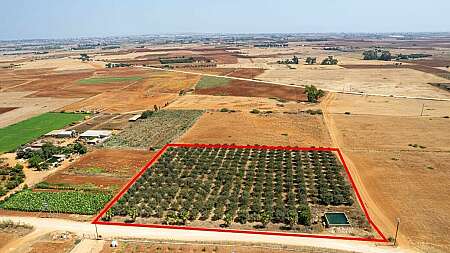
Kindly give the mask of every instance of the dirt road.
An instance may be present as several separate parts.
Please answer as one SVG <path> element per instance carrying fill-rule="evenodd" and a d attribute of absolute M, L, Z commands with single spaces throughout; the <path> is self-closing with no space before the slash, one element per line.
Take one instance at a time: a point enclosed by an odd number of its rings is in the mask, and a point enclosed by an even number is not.
<path fill-rule="evenodd" d="M 329 239 L 286 237 L 279 236 L 261 235 L 240 234 L 217 232 L 195 231 L 191 231 L 168 229 L 151 228 L 131 227 L 115 226 L 97 225 L 98 232 L 104 239 L 109 240 L 115 238 L 139 238 L 163 240 L 198 241 L 244 242 L 253 243 L 279 244 L 297 246 L 308 246 L 351 251 L 356 252 L 373 253 L 378 252 L 382 253 L 413 252 L 400 248 L 395 248 L 381 244 L 362 242 L 354 242 L 341 240 Z M 67 231 L 76 233 L 80 236 L 86 236 L 93 237 L 95 234 L 95 226 L 89 223 L 78 222 L 68 220 L 47 218 L 0 216 L 0 221 L 7 220 L 24 223 L 31 225 L 38 231 Z M 8 245 L 14 245 L 13 241 Z"/>

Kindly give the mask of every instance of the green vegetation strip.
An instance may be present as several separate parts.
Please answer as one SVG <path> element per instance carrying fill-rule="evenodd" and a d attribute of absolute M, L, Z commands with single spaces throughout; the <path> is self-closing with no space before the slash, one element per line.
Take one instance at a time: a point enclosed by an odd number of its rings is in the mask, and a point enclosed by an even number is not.
<path fill-rule="evenodd" d="M 65 213 L 84 214 L 91 215 L 97 212 L 111 199 L 112 195 L 99 192 L 95 193 L 75 192 L 34 192 L 30 190 L 24 190 L 12 196 L 0 205 L 1 208 L 14 210 L 34 212 L 38 211 L 57 212 Z"/>
<path fill-rule="evenodd" d="M 14 150 L 20 146 L 53 130 L 62 128 L 74 122 L 82 120 L 87 114 L 61 113 L 45 113 L 40 115 L 20 122 L 0 129 L 0 153 L 6 152 Z"/>
<path fill-rule="evenodd" d="M 225 86 L 229 84 L 231 80 L 231 79 L 219 77 L 203 76 L 196 85 L 197 90 L 198 89 L 202 89 L 218 87 Z"/>
<path fill-rule="evenodd" d="M 98 77 L 83 79 L 78 81 L 78 83 L 83 84 L 97 84 L 106 83 L 119 82 L 134 81 L 138 81 L 143 79 L 142 77 L 136 76 L 133 76 L 129 77 Z"/>

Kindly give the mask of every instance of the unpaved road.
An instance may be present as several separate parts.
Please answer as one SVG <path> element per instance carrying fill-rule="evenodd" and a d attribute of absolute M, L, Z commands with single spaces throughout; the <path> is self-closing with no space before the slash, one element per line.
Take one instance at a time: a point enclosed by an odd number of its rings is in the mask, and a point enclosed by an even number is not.
<path fill-rule="evenodd" d="M 297 246 L 303 246 L 320 247 L 330 249 L 334 249 L 365 253 L 373 253 L 377 252 L 384 253 L 409 252 L 414 252 L 399 248 L 394 248 L 383 243 L 378 243 L 358 242 L 330 239 L 305 238 L 297 237 L 260 235 L 225 233 L 221 232 L 192 231 L 169 229 L 130 227 L 103 225 L 97 225 L 98 232 L 104 239 L 123 238 L 139 238 L 163 240 L 196 241 L 210 241 L 259 243 L 274 244 L 279 244 Z M 95 235 L 95 226 L 89 223 L 79 222 L 60 219 L 28 217 L 0 216 L 0 221 L 7 220 L 11 220 L 14 222 L 19 222 L 32 225 L 38 231 L 67 231 L 75 233 L 81 236 L 88 235 L 91 237 Z M 14 245 L 13 241 L 8 245 Z"/>

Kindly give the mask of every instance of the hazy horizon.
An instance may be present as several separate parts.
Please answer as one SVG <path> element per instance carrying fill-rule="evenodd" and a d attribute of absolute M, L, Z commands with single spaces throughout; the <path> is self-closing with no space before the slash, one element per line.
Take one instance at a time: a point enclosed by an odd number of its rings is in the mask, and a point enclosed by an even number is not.
<path fill-rule="evenodd" d="M 4 11 L 0 17 L 0 40 L 41 39 L 57 39 L 91 37 L 130 36 L 166 34 L 250 34 L 273 33 L 393 33 L 450 32 L 450 20 L 446 15 L 450 9 L 450 1 L 441 0 L 423 1 L 417 0 L 377 1 L 377 5 L 359 0 L 321 0 L 313 2 L 296 1 L 292 0 L 279 2 L 264 0 L 249 0 L 242 2 L 234 0 L 226 1 L 209 1 L 205 0 L 187 1 L 178 0 L 166 1 L 116 1 L 112 0 L 86 1 L 50 0 L 34 1 L 18 0 L 2 3 Z"/>

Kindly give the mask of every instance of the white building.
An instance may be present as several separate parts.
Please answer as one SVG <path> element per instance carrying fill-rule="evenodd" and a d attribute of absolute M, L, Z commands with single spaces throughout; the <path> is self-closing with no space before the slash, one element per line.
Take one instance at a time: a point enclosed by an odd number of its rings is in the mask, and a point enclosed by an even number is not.
<path fill-rule="evenodd" d="M 111 136 L 112 132 L 113 131 L 107 130 L 88 130 L 83 133 L 79 135 L 79 138 L 84 139 L 94 139 L 96 138 L 101 139 L 106 138 Z"/>
<path fill-rule="evenodd" d="M 76 131 L 74 130 L 65 130 L 61 129 L 63 130 L 54 130 L 46 134 L 45 135 L 45 136 L 61 138 L 68 138 L 75 137 L 76 133 Z"/>
<path fill-rule="evenodd" d="M 139 119 L 142 115 L 140 114 L 136 114 L 138 115 L 135 115 L 128 119 L 130 120 L 127 121 L 133 122 Z"/>

